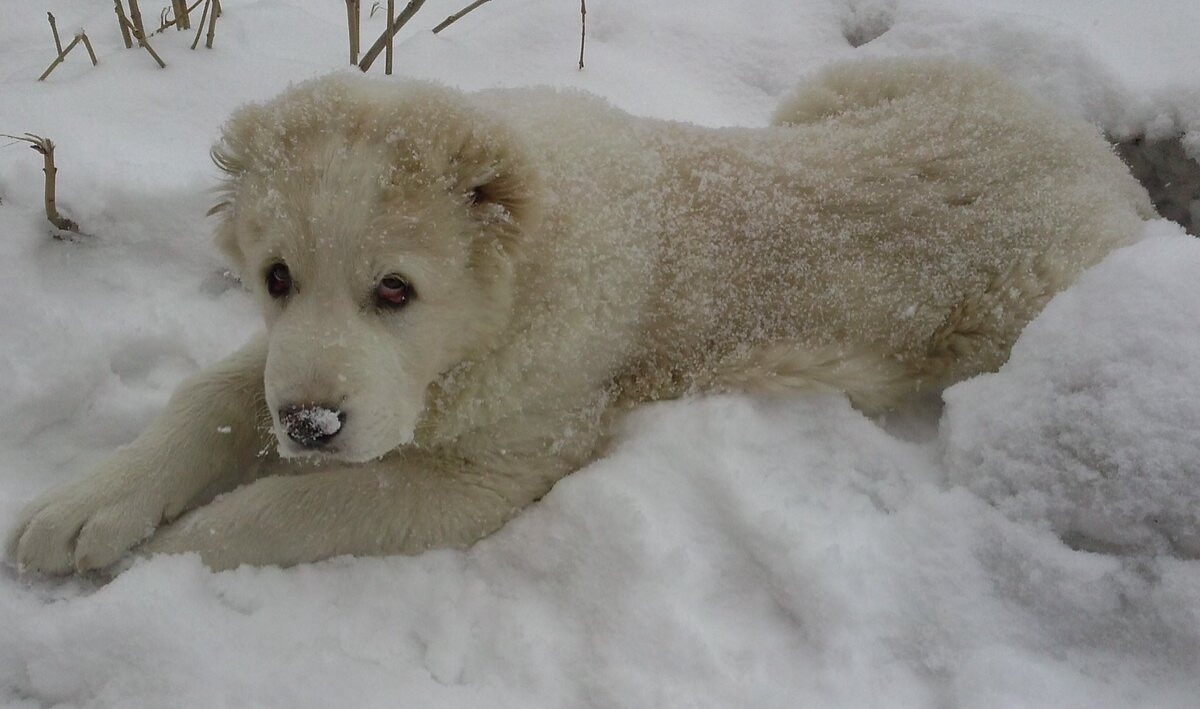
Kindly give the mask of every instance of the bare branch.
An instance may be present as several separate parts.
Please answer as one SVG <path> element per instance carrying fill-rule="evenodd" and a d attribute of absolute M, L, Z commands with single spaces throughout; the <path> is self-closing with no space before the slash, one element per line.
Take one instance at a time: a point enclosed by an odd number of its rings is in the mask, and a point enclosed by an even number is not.
<path fill-rule="evenodd" d="M 125 19 L 127 29 L 138 42 L 139 46 L 146 49 L 147 51 L 161 68 L 166 68 L 165 63 L 153 49 L 148 42 L 143 34 L 133 25 Z M 130 0 L 131 4 L 135 0 Z"/>
<path fill-rule="evenodd" d="M 124 18 L 122 13 L 120 13 L 122 22 L 126 23 L 127 28 L 132 36 L 137 40 L 139 47 L 145 48 L 147 51 L 161 68 L 166 68 L 165 62 L 161 58 L 153 49 L 148 42 L 145 34 L 140 11 L 136 0 L 128 0 L 130 11 L 131 21 Z"/>
<path fill-rule="evenodd" d="M 412 17 L 424 4 L 425 0 L 411 0 L 407 5 L 365 54 L 359 64 L 359 68 L 364 72 L 368 71 L 372 63 L 384 49 L 394 36 Z"/>
<path fill-rule="evenodd" d="M 94 66 L 98 66 L 98 61 L 91 43 L 85 32 L 81 32 L 75 37 L 82 41 Z"/>
<path fill-rule="evenodd" d="M 126 48 L 132 48 L 132 40 L 128 29 L 129 21 L 126 17 L 123 7 L 120 0 L 114 0 L 114 9 L 117 15 L 122 37 Z"/>
<path fill-rule="evenodd" d="M 48 219 L 57 229 L 74 232 L 79 232 L 78 224 L 60 214 L 56 207 L 56 177 L 57 169 L 54 162 L 54 144 L 50 139 L 27 133 L 24 138 L 0 133 L 0 137 L 10 138 L 29 143 L 31 148 L 43 156 L 43 169 L 45 177 L 44 188 L 44 201 L 45 211 Z M 64 56 L 70 47 L 59 56 Z"/>
<path fill-rule="evenodd" d="M 132 27 L 137 30 L 134 34 L 135 37 L 140 37 L 139 41 L 144 41 L 145 34 L 142 18 L 138 4 L 138 0 L 128 0 L 130 11 L 130 18 L 132 22 Z"/>
<path fill-rule="evenodd" d="M 197 0 L 189 6 L 184 5 L 183 10 L 188 19 L 188 23 L 186 27 L 177 25 L 178 17 L 173 17 L 167 20 L 167 13 L 172 8 L 164 8 L 160 16 L 161 23 L 159 28 L 154 31 L 151 36 L 159 34 L 163 32 L 170 27 L 175 26 L 179 29 L 190 29 L 190 13 L 203 3 L 206 0 Z"/>
<path fill-rule="evenodd" d="M 57 66 L 63 62 L 67 55 L 80 41 L 80 35 L 77 35 L 74 39 L 53 61 L 42 74 L 38 77 L 38 81 L 44 81 Z"/>
<path fill-rule="evenodd" d="M 211 4 L 211 0 L 206 0 L 204 3 L 202 12 L 191 48 L 193 51 L 197 48 L 200 38 L 204 30 L 205 23 L 209 15 Z"/>
<path fill-rule="evenodd" d="M 346 0 L 348 27 L 349 34 L 350 64 L 353 66 L 357 65 L 360 46 L 360 34 L 361 0 Z"/>
<path fill-rule="evenodd" d="M 63 48 L 58 30 L 57 30 L 55 18 L 52 13 L 47 12 L 48 17 L 48 21 L 52 30 L 55 43 L 58 54 L 63 54 Z"/>
<path fill-rule="evenodd" d="M 393 65 L 394 39 L 394 33 L 388 37 L 385 47 L 385 74 L 391 76 Z M 395 15 L 394 0 L 387 0 L 387 19 L 389 28 L 395 19 Z"/>
<path fill-rule="evenodd" d="M 47 13 L 58 53 L 56 57 L 43 73 L 39 76 L 38 81 L 44 81 L 58 65 L 64 61 L 68 53 L 82 40 L 94 67 L 99 64 L 90 41 L 82 30 L 76 34 L 72 42 L 63 49 L 53 13 Z"/>
<path fill-rule="evenodd" d="M 210 12 L 208 30 L 206 38 L 206 48 L 211 49 L 214 41 L 215 29 L 216 20 L 222 13 L 220 0 L 212 0 L 212 11 Z"/>
<path fill-rule="evenodd" d="M 584 62 L 584 48 L 586 33 L 586 0 L 581 0 L 581 36 L 580 53 L 578 65 L 578 69 L 582 71 L 585 67 Z"/>
<path fill-rule="evenodd" d="M 185 30 L 191 27 L 190 21 L 189 8 L 187 4 L 187 0 L 172 0 L 173 4 L 176 25 L 179 30 Z"/>
<path fill-rule="evenodd" d="M 438 34 L 451 24 L 482 5 L 491 0 L 474 0 L 476 1 L 461 10 L 449 16 L 432 30 L 434 34 Z"/>

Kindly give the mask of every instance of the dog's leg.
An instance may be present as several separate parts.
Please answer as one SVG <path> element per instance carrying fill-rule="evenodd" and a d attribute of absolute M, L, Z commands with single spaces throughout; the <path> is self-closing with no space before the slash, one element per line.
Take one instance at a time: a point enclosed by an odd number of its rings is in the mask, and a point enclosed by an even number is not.
<path fill-rule="evenodd" d="M 165 412 L 131 444 L 122 448 L 93 473 L 46 494 L 27 507 L 8 540 L 7 552 L 20 568 L 52 575 L 107 567 L 163 523 L 250 478 L 259 465 L 259 453 L 270 445 L 269 417 L 263 399 L 263 377 L 266 349 L 265 337 L 259 335 L 236 354 L 184 383 L 172 398 Z"/>
<path fill-rule="evenodd" d="M 464 548 L 499 528 L 526 505 L 544 494 L 562 473 L 565 463 L 553 458 L 490 461 L 487 465 L 445 457 L 429 451 L 404 451 L 376 463 L 324 470 L 303 475 L 265 477 L 194 511 L 159 531 L 140 551 L 147 554 L 197 552 L 211 569 L 222 570 L 243 564 L 288 566 L 343 555 L 413 554 L 439 547 Z"/>
<path fill-rule="evenodd" d="M 719 366 L 711 381 L 704 384 L 704 388 L 716 391 L 743 391 L 757 393 L 796 391 L 843 391 L 855 406 L 869 413 L 879 412 L 893 407 L 916 389 L 916 383 L 908 368 L 900 361 L 868 348 L 840 347 L 813 347 L 791 342 L 779 342 L 731 356 Z"/>

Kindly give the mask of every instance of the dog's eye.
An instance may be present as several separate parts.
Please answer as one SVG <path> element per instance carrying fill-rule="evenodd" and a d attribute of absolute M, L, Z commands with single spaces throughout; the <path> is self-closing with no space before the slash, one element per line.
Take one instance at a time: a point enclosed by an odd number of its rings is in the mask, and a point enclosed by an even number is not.
<path fill-rule="evenodd" d="M 266 276 L 266 282 L 268 293 L 274 298 L 281 298 L 287 296 L 290 292 L 292 288 L 292 279 L 289 270 L 285 264 L 281 262 L 273 264 L 268 270 Z"/>
<path fill-rule="evenodd" d="M 393 274 L 382 278 L 376 288 L 376 298 L 379 305 L 395 309 L 404 307 L 414 297 L 415 293 L 409 283 L 401 277 Z"/>

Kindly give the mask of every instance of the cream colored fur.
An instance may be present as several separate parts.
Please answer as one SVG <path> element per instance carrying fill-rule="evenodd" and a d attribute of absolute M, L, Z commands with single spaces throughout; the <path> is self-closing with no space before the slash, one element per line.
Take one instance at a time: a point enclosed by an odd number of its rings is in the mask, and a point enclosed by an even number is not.
<path fill-rule="evenodd" d="M 213 154 L 227 173 L 218 241 L 264 305 L 267 331 L 225 362 L 185 383 L 156 424 L 96 472 L 34 502 L 14 532 L 8 549 L 23 568 L 50 574 L 106 568 L 138 545 L 144 553 L 197 551 L 211 567 L 309 562 L 341 554 L 376 555 L 467 545 L 490 533 L 595 454 L 614 415 L 635 404 L 705 390 L 845 390 L 863 409 L 887 408 L 909 394 L 1001 365 L 1018 333 L 1056 291 L 1129 237 L 1151 210 L 1145 195 L 1093 128 L 1061 116 L 987 72 L 940 59 L 846 64 L 820 73 L 783 104 L 770 128 L 717 130 L 631 117 L 587 95 L 536 88 L 464 94 L 435 86 L 332 76 L 303 84 L 266 104 L 240 110 Z M 306 459 L 281 429 L 279 408 L 295 402 L 333 402 L 348 418 L 329 447 Z M 375 308 L 371 294 L 381 276 L 402 273 L 418 292 L 410 306 L 395 312 Z M 292 271 L 296 290 L 282 302 L 265 295 L 264 273 L 281 260 Z"/>

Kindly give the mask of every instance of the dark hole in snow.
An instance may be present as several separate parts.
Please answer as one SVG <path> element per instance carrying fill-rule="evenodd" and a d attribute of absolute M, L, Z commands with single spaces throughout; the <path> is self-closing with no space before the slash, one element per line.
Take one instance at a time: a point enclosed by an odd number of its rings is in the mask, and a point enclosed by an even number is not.
<path fill-rule="evenodd" d="M 1132 173 L 1147 190 L 1154 205 L 1161 216 L 1180 224 L 1191 234 L 1200 236 L 1200 164 L 1187 155 L 1182 142 L 1182 136 L 1153 140 L 1139 135 L 1113 142 L 1118 153 L 1129 167 Z"/>

